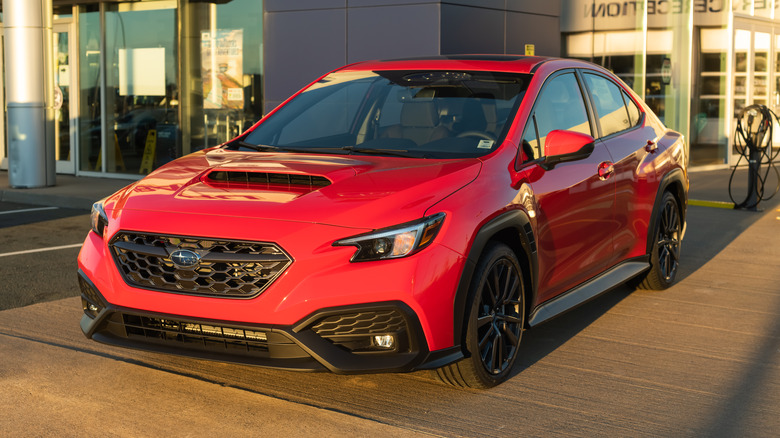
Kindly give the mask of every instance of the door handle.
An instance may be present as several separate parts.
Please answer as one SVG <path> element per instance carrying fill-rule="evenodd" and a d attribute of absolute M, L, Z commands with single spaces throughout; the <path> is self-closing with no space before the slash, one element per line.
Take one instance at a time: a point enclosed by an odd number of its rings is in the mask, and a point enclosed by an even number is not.
<path fill-rule="evenodd" d="M 598 166 L 598 175 L 600 180 L 604 181 L 611 177 L 615 170 L 614 167 L 614 163 L 607 161 L 603 161 Z"/>
<path fill-rule="evenodd" d="M 646 151 L 650 153 L 654 153 L 657 149 L 657 145 L 656 141 L 652 140 L 647 140 L 645 148 Z"/>

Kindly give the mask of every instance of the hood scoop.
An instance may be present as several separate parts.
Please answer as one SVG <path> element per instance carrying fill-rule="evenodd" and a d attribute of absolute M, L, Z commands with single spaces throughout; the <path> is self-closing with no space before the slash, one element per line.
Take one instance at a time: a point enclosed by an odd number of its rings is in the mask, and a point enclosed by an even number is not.
<path fill-rule="evenodd" d="M 250 189 L 280 191 L 289 191 L 303 193 L 313 191 L 331 184 L 330 180 L 322 176 L 301 174 L 264 172 L 232 170 L 213 170 L 201 178 L 201 181 L 216 188 L 229 189 Z"/>

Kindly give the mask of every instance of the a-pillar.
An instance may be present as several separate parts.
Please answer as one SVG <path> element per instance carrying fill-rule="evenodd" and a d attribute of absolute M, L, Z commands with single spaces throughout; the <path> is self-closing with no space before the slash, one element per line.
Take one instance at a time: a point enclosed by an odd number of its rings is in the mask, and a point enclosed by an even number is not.
<path fill-rule="evenodd" d="M 2 0 L 6 75 L 7 121 L 9 172 L 10 187 L 21 188 L 45 187 L 55 185 L 54 96 L 52 21 L 52 0 Z"/>

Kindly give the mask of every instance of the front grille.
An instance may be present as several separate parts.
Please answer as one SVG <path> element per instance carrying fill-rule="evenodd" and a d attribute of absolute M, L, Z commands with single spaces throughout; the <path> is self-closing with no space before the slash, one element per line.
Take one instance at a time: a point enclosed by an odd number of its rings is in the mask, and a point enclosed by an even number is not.
<path fill-rule="evenodd" d="M 399 311 L 392 309 L 387 310 L 358 312 L 331 316 L 322 319 L 316 324 L 311 329 L 320 336 L 327 338 L 342 336 L 365 335 L 395 333 L 399 332 L 407 326 L 403 316 Z"/>
<path fill-rule="evenodd" d="M 244 353 L 268 353 L 268 333 L 260 330 L 252 330 L 244 328 L 205 324 L 201 323 L 136 315 L 121 313 L 122 322 L 127 338 L 132 339 L 142 339 L 146 341 L 153 341 L 157 340 L 176 343 L 186 348 L 204 349 L 214 351 L 222 350 L 239 354 Z"/>
<path fill-rule="evenodd" d="M 256 296 L 266 288 L 291 264 L 292 260 L 281 248 L 272 243 L 253 242 L 121 232 L 111 242 L 110 247 L 117 266 L 128 284 L 138 287 L 186 294 L 238 298 L 250 298 Z M 178 266 L 171 260 L 171 253 L 182 249 L 197 253 L 200 258 L 195 265 L 187 267 Z"/>

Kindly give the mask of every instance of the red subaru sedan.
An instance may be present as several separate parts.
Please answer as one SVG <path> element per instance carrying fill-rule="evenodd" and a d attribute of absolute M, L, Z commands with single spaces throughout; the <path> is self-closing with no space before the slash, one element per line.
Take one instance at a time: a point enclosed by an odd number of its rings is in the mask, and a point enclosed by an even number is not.
<path fill-rule="evenodd" d="M 220 146 L 175 160 L 93 206 L 91 227 L 78 259 L 83 309 L 81 328 L 87 337 L 107 344 L 216 360 L 295 370 L 328 370 L 338 373 L 393 372 L 432 369 L 442 381 L 458 386 L 486 388 L 507 380 L 517 358 L 523 332 L 627 281 L 649 289 L 666 289 L 675 280 L 685 223 L 688 183 L 685 138 L 666 127 L 618 77 L 593 64 L 571 60 L 515 56 L 447 56 L 434 58 L 363 62 L 334 70 L 301 90 L 240 136 Z"/>

